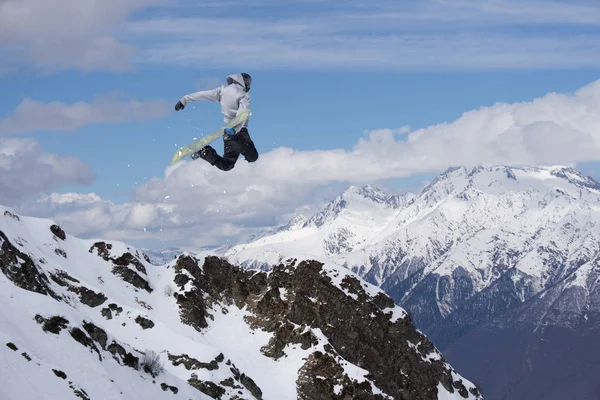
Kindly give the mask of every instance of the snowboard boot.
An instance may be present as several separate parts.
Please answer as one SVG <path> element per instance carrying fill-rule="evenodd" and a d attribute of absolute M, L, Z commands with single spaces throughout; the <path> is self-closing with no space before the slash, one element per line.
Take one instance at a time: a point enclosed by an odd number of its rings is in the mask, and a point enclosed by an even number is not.
<path fill-rule="evenodd" d="M 200 158 L 201 158 L 213 165 L 215 164 L 218 158 L 218 155 L 214 149 L 209 145 L 194 153 L 190 155 L 193 160 Z"/>

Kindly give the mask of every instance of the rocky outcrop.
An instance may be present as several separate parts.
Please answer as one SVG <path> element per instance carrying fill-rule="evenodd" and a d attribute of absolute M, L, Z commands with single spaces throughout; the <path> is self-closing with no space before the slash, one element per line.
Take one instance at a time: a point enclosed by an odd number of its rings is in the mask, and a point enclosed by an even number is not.
<path fill-rule="evenodd" d="M 338 386 L 344 387 L 342 392 L 355 398 L 374 398 L 377 389 L 395 398 L 437 399 L 439 382 L 451 393 L 458 392 L 462 397 L 481 396 L 475 387 L 466 387 L 461 380 L 455 380 L 452 371 L 441 355 L 424 335 L 417 331 L 408 317 L 394 318 L 392 300 L 380 292 L 372 297 L 357 278 L 350 276 L 338 276 L 315 261 L 293 262 L 275 267 L 269 274 L 235 267 L 216 257 L 207 257 L 202 266 L 194 257 L 182 256 L 175 263 L 176 281 L 181 292 L 191 280 L 192 284 L 188 291 L 176 294 L 182 320 L 200 331 L 208 326 L 219 304 L 233 305 L 250 311 L 247 321 L 252 328 L 264 330 L 272 334 L 272 338 L 262 350 L 265 355 L 277 359 L 285 356 L 286 345 L 298 344 L 302 349 L 316 348 L 302 368 L 297 382 L 299 393 L 307 399 L 340 398 Z M 359 382 L 345 374 L 344 365 L 349 363 L 368 371 L 368 376 Z M 325 382 L 316 381 L 316 376 L 324 377 Z"/>
<path fill-rule="evenodd" d="M 65 317 L 59 316 L 54 316 L 49 318 L 45 318 L 38 314 L 35 317 L 36 322 L 42 325 L 43 332 L 50 332 L 56 334 L 60 334 L 61 330 L 65 329 L 68 325 L 69 321 L 64 318 Z"/>
<path fill-rule="evenodd" d="M 104 242 L 96 242 L 89 250 L 89 252 L 97 255 L 106 261 L 111 262 L 114 266 L 112 270 L 113 274 L 120 277 L 124 281 L 132 285 L 137 288 L 145 290 L 151 294 L 153 290 L 148 281 L 139 274 L 146 275 L 146 270 L 139 258 L 127 252 L 117 257 L 111 257 L 112 244 Z M 135 269 L 130 268 L 132 265 Z"/>
<path fill-rule="evenodd" d="M 59 239 L 64 241 L 65 239 L 66 241 L 66 235 L 65 233 L 58 225 L 54 224 L 50 227 L 51 232 Z"/>
<path fill-rule="evenodd" d="M 150 329 L 154 327 L 154 322 L 148 319 L 141 316 L 137 316 L 139 317 L 136 317 L 135 322 L 139 324 L 143 329 Z"/>
<path fill-rule="evenodd" d="M 16 248 L 8 239 L 4 232 L 0 231 L 0 271 L 17 286 L 23 289 L 49 296 L 59 300 L 59 297 L 51 288 L 49 280 L 46 274 L 40 269 L 36 265 L 29 255 Z"/>

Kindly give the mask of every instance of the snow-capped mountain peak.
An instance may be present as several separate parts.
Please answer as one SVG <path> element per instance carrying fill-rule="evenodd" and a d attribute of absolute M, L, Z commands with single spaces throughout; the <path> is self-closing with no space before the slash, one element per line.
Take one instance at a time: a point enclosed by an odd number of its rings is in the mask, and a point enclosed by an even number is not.
<path fill-rule="evenodd" d="M 310 220 L 318 222 L 293 232 L 283 231 L 248 244 L 233 247 L 225 255 L 241 264 L 268 267 L 266 262 L 281 260 L 298 252 L 334 262 L 353 270 L 370 282 L 383 288 L 415 315 L 418 322 L 425 331 L 449 316 L 480 294 L 495 290 L 498 285 L 512 293 L 516 302 L 522 302 L 575 272 L 584 264 L 600 261 L 600 184 L 574 169 L 563 166 L 534 167 L 481 166 L 452 168 L 441 174 L 416 196 L 408 195 L 402 197 L 398 207 L 370 200 L 392 198 L 386 194 L 351 187 Z M 490 309 L 501 310 L 506 304 Z"/>
<path fill-rule="evenodd" d="M 338 196 L 321 211 L 308 220 L 308 224 L 312 225 L 316 227 L 321 227 L 336 220 L 340 215 L 345 214 L 349 215 L 356 214 L 362 214 L 372 212 L 376 212 L 379 210 L 396 210 L 402 203 L 402 197 L 400 196 L 387 194 L 380 190 L 369 185 L 362 186 L 351 186 L 344 192 Z"/>
<path fill-rule="evenodd" d="M 488 167 L 479 166 L 471 168 L 461 167 L 449 169 L 440 175 L 427 187 L 422 192 L 420 196 L 430 201 L 437 201 L 466 192 L 475 190 L 492 194 L 499 194 L 511 191 L 531 190 L 544 191 L 550 191 L 554 189 L 564 189 L 568 192 L 578 192 L 579 188 L 596 192 L 600 190 L 600 184 L 592 178 L 585 176 L 573 168 L 562 166 L 536 167 L 527 166 L 519 167 L 498 166 Z"/>

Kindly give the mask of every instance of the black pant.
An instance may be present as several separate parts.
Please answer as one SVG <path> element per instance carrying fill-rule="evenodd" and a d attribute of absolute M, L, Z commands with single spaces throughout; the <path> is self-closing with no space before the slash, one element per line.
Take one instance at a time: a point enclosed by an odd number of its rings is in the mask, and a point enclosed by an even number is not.
<path fill-rule="evenodd" d="M 240 154 L 242 154 L 248 162 L 255 162 L 258 158 L 258 153 L 252 140 L 246 128 L 242 128 L 237 134 L 223 139 L 224 145 L 224 153 L 222 157 L 218 155 L 214 149 L 210 145 L 205 147 L 201 153 L 200 157 L 223 171 L 228 171 L 234 168 L 236 162 Z"/>

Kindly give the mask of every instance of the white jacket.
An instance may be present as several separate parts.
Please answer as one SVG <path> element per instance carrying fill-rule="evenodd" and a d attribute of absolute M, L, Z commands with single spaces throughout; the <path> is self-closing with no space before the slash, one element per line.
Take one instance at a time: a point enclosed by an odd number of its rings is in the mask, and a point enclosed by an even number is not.
<path fill-rule="evenodd" d="M 234 118 L 244 110 L 249 108 L 250 101 L 250 97 L 249 93 L 245 91 L 245 87 L 243 78 L 241 74 L 234 74 L 227 77 L 229 82 L 232 81 L 232 84 L 221 86 L 211 90 L 197 92 L 183 96 L 180 100 L 183 105 L 187 105 L 191 101 L 206 100 L 220 103 L 223 116 L 224 116 L 224 122 L 227 123 Z M 243 127 L 247 127 L 248 119 L 235 127 L 237 133 Z"/>

